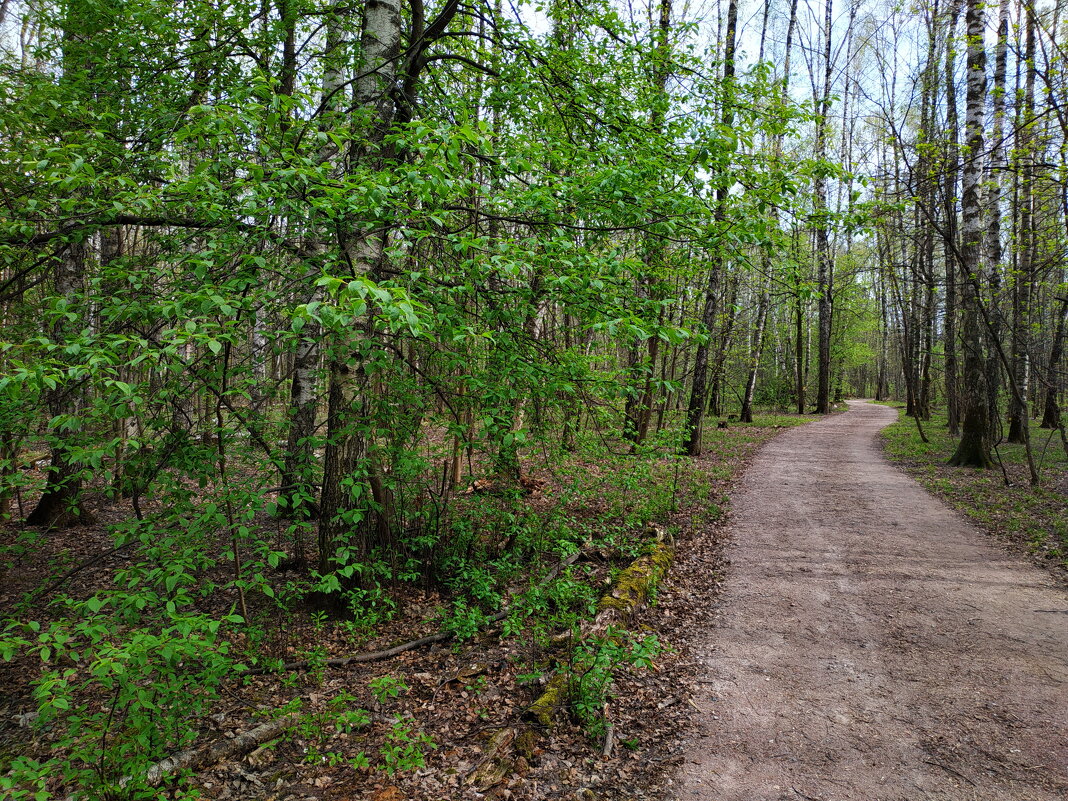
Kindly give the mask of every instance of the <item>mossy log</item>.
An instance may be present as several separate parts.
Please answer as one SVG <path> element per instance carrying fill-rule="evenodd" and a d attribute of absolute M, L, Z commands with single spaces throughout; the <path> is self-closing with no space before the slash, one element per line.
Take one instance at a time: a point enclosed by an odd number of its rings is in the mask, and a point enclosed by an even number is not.
<path fill-rule="evenodd" d="M 517 729 L 508 727 L 500 730 L 490 738 L 483 751 L 484 757 L 468 777 L 466 783 L 474 786 L 480 790 L 484 790 L 499 783 L 512 773 L 515 766 L 516 760 L 510 756 L 511 747 L 517 736 Z"/>
<path fill-rule="evenodd" d="M 656 541 L 652 542 L 649 551 L 620 573 L 612 587 L 598 602 L 598 611 L 594 618 L 582 626 L 577 642 L 581 642 L 595 635 L 603 634 L 610 626 L 626 621 L 647 602 L 670 567 L 674 554 L 674 549 L 665 539 L 662 533 L 658 531 Z M 538 698 L 525 712 L 527 718 L 545 727 L 550 727 L 555 713 L 566 701 L 570 690 L 568 673 L 558 670 L 551 678 Z"/>
<path fill-rule="evenodd" d="M 668 570 L 674 555 L 674 549 L 665 542 L 656 542 L 648 553 L 634 561 L 630 566 L 620 573 L 611 590 L 600 599 L 598 606 L 598 612 L 592 624 L 592 631 L 599 631 L 614 623 L 626 620 L 645 604 Z"/>
<path fill-rule="evenodd" d="M 542 693 L 526 712 L 527 717 L 543 726 L 548 727 L 552 726 L 552 719 L 556 712 L 565 703 L 569 687 L 567 674 L 558 670 L 550 679 Z"/>

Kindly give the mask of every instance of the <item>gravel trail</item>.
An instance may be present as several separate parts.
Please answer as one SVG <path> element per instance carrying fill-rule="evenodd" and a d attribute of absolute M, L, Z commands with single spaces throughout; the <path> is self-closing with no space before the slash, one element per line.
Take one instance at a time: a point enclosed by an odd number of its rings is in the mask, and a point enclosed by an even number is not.
<path fill-rule="evenodd" d="M 673 783 L 678 801 L 762 801 L 766 799 L 837 801 L 1051 801 L 1068 799 L 1068 597 L 1044 572 L 996 547 L 991 540 L 884 460 L 874 437 L 897 416 L 894 409 L 851 401 L 849 412 L 785 432 L 763 448 L 744 477 L 734 504 L 730 561 L 719 620 L 703 637 L 702 730 Z"/>

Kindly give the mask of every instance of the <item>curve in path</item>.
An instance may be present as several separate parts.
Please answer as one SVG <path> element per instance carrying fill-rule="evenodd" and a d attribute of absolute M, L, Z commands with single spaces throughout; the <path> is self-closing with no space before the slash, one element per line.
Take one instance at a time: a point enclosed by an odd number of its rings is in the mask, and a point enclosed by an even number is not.
<path fill-rule="evenodd" d="M 878 431 L 896 418 L 895 410 L 851 401 L 849 412 L 783 433 L 764 448 L 745 475 L 734 506 L 731 563 L 720 620 L 708 634 L 704 654 L 704 728 L 674 783 L 679 801 L 761 801 L 771 799 L 838 801 L 957 801 L 1048 801 L 1068 799 L 1068 599 L 1045 573 L 991 545 L 987 537 L 884 460 L 874 440 Z"/>

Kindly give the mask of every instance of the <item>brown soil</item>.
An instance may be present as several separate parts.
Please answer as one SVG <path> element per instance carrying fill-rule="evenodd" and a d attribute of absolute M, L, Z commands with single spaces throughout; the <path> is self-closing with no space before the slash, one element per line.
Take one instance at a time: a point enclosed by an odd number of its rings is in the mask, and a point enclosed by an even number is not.
<path fill-rule="evenodd" d="M 733 542 L 727 553 L 733 565 L 722 592 L 720 618 L 701 635 L 699 679 L 705 691 L 694 699 L 704 713 L 673 786 L 675 799 L 714 801 L 797 799 L 848 801 L 947 800 L 1020 801 L 1063 799 L 1068 791 L 1068 599 L 1047 574 L 994 546 L 988 538 L 883 460 L 874 435 L 897 416 L 892 409 L 853 401 L 849 413 L 786 432 L 763 448 L 743 480 L 734 505 Z"/>

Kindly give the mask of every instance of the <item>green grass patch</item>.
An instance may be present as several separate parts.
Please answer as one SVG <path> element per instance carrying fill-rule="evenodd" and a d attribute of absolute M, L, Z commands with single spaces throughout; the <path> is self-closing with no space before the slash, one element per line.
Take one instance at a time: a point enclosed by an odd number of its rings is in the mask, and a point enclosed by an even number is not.
<path fill-rule="evenodd" d="M 1040 429 L 1032 422 L 1032 448 L 1041 473 L 1042 483 L 1037 488 L 1030 485 L 1024 446 L 1000 443 L 993 453 L 1003 466 L 988 470 L 950 467 L 947 463 L 957 446 L 957 437 L 948 434 L 946 413 L 939 411 L 923 424 L 929 443 L 922 443 L 914 421 L 900 413 L 898 420 L 883 431 L 884 450 L 890 460 L 902 466 L 929 491 L 938 496 L 992 533 L 1023 546 L 1042 563 L 1062 569 L 1068 568 L 1068 463 L 1055 433 Z M 899 408 L 900 404 L 885 404 Z"/>

